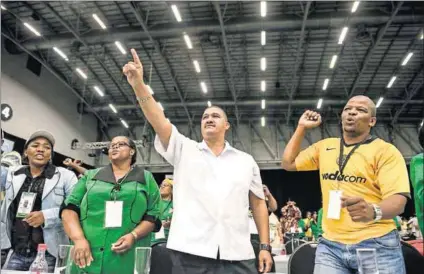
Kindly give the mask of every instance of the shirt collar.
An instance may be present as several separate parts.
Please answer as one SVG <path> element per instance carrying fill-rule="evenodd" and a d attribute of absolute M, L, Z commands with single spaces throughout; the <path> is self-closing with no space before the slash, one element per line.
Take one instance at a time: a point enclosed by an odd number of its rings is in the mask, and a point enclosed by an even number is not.
<path fill-rule="evenodd" d="M 93 178 L 93 179 L 111 183 L 115 183 L 115 178 L 111 164 L 108 165 L 100 169 Z M 144 179 L 144 168 L 143 168 L 139 166 L 133 166 L 128 175 L 125 179 L 126 182 L 132 181 L 143 182 L 141 183 L 146 183 Z"/>
<path fill-rule="evenodd" d="M 211 151 L 206 142 L 204 141 L 206 140 L 202 140 L 202 142 L 198 143 L 198 147 L 200 150 L 204 150 Z M 228 141 L 225 140 L 225 144 L 224 149 L 221 153 L 221 155 L 227 151 L 235 151 L 235 149 L 230 145 Z"/>
<path fill-rule="evenodd" d="M 47 164 L 42 172 L 39 177 L 44 177 L 48 179 L 51 179 L 55 173 L 56 169 L 56 167 L 55 166 L 51 164 Z M 17 175 L 21 175 L 23 174 L 27 176 L 32 178 L 32 175 L 30 171 L 30 167 L 28 166 L 24 166 L 16 170 L 14 174 Z"/>

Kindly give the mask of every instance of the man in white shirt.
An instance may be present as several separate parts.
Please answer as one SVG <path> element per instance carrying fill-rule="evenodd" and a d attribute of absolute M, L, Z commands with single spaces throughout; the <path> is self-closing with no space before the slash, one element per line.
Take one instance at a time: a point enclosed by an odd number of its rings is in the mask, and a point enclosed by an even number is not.
<path fill-rule="evenodd" d="M 250 204 L 260 237 L 259 272 L 269 272 L 272 264 L 269 241 L 269 231 L 268 212 L 265 202 L 259 169 L 253 157 L 232 147 L 225 140 L 225 133 L 230 127 L 225 112 L 217 107 L 208 107 L 202 116 L 201 127 L 203 141 L 199 143 L 184 136 L 166 119 L 163 111 L 154 99 L 143 81 L 143 70 L 142 65 L 134 49 L 131 49 L 134 62 L 129 62 L 123 67 L 123 71 L 134 91 L 142 111 L 156 133 L 155 148 L 174 168 L 174 206 L 173 221 L 169 236 L 167 247 L 172 250 L 173 274 L 195 274 L 200 273 L 209 274 L 232 273 L 256 274 L 255 257 L 250 240 L 248 210 Z"/>

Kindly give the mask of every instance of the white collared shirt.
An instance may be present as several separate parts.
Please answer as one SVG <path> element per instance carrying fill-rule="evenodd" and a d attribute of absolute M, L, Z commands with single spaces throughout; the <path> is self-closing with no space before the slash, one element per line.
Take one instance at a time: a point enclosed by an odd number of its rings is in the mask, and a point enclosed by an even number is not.
<path fill-rule="evenodd" d="M 172 126 L 172 133 L 166 151 L 157 135 L 155 139 L 155 148 L 174 168 L 174 182 L 173 190 L 174 212 L 167 247 L 174 250 L 199 256 L 211 258 L 217 258 L 219 248 L 220 259 L 237 261 L 256 258 L 250 241 L 249 220 L 248 214 L 249 206 L 249 190 L 259 198 L 264 199 L 262 183 L 258 166 L 251 155 L 240 151 L 230 146 L 228 142 L 225 143 L 225 148 L 219 156 L 215 156 L 204 141 L 199 143 L 188 138 L 179 133 L 175 126 Z"/>

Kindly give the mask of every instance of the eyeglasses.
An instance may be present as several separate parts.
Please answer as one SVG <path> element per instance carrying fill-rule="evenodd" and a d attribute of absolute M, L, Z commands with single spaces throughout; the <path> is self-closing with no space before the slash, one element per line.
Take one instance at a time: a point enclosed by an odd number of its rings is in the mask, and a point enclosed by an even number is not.
<path fill-rule="evenodd" d="M 109 144 L 108 148 L 109 150 L 112 149 L 119 149 L 126 146 L 130 147 L 130 145 L 128 143 L 124 142 L 120 142 L 116 143 L 113 143 Z"/>

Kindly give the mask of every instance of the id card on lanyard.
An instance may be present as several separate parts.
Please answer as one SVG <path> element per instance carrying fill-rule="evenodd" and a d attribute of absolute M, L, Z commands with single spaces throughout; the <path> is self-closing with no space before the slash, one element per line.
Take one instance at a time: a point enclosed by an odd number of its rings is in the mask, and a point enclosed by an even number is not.
<path fill-rule="evenodd" d="M 32 192 L 23 192 L 20 199 L 16 216 L 18 218 L 26 218 L 29 213 L 32 212 L 37 194 Z"/>

